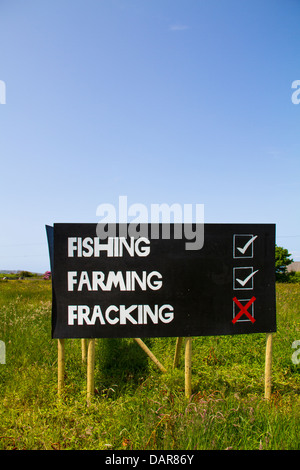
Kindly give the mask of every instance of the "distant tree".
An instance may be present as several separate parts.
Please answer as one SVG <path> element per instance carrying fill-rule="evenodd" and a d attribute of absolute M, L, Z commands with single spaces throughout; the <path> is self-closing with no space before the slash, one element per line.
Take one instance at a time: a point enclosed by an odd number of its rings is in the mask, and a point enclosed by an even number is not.
<path fill-rule="evenodd" d="M 26 271 L 20 271 L 19 274 L 19 276 L 24 278 L 27 277 L 33 277 L 33 273 Z"/>
<path fill-rule="evenodd" d="M 277 281 L 281 281 L 283 282 L 288 280 L 287 266 L 291 264 L 294 260 L 290 258 L 291 256 L 287 249 L 275 245 L 275 269 L 276 279 Z"/>
<path fill-rule="evenodd" d="M 300 283 L 300 272 L 299 272 L 292 271 L 288 272 L 287 275 L 286 275 L 288 279 L 286 280 L 290 283 Z"/>

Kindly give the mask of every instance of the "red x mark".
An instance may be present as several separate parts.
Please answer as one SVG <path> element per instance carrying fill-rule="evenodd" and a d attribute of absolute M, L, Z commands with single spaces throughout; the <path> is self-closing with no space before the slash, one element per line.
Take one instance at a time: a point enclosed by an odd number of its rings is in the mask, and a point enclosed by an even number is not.
<path fill-rule="evenodd" d="M 251 322 L 254 323 L 255 321 L 255 320 L 252 316 L 247 310 L 256 299 L 254 296 L 247 302 L 247 304 L 243 306 L 235 296 L 233 299 L 233 300 L 240 309 L 240 311 L 235 317 L 232 321 L 233 324 L 235 324 L 238 319 L 244 314 L 248 317 Z"/>

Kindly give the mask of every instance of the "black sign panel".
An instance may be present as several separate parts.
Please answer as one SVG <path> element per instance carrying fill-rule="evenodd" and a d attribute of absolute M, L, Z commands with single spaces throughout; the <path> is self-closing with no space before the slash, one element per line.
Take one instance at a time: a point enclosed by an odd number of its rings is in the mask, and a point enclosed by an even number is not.
<path fill-rule="evenodd" d="M 204 224 L 204 246 L 198 250 L 188 250 L 183 226 L 179 237 L 178 225 L 171 225 L 170 238 L 151 238 L 150 224 L 145 226 L 140 237 L 124 236 L 124 226 L 117 225 L 115 234 L 105 239 L 98 237 L 96 224 L 56 224 L 47 228 L 53 283 L 52 338 L 143 337 L 195 336 L 244 334 L 276 331 L 275 280 L 275 224 Z"/>

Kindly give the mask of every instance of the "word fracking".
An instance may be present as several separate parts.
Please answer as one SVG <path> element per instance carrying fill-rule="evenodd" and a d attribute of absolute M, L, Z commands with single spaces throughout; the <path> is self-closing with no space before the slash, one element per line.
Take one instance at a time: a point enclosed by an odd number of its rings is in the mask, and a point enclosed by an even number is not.
<path fill-rule="evenodd" d="M 170 226 L 174 223 L 174 239 L 180 239 L 184 238 L 189 241 L 185 243 L 186 250 L 200 250 L 204 244 L 204 204 L 195 204 L 194 209 L 192 204 L 183 204 L 183 206 L 177 203 L 170 205 L 165 203 L 159 204 L 150 204 L 150 212 L 145 205 L 140 203 L 135 203 L 128 206 L 127 196 L 120 196 L 117 210 L 113 204 L 105 203 L 100 204 L 96 210 L 96 216 L 101 218 L 97 224 L 96 233 L 101 240 L 116 236 L 116 224 L 119 224 L 120 235 L 125 238 L 129 236 L 136 239 L 141 237 L 148 238 L 149 227 L 151 231 L 151 239 L 171 239 L 171 231 Z"/>

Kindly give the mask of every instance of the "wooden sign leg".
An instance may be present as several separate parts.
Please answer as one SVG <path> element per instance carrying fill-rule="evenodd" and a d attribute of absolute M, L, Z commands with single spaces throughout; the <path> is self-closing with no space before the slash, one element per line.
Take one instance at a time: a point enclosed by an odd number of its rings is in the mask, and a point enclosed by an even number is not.
<path fill-rule="evenodd" d="M 166 371 L 165 367 L 161 364 L 155 356 L 146 345 L 140 338 L 134 338 L 137 343 L 144 351 L 157 366 L 164 374 Z"/>
<path fill-rule="evenodd" d="M 178 337 L 176 343 L 175 353 L 174 357 L 173 368 L 177 368 L 178 366 L 179 361 L 180 353 L 181 348 L 183 339 L 182 337 Z"/>
<path fill-rule="evenodd" d="M 190 399 L 192 390 L 191 389 L 191 368 L 192 348 L 192 338 L 188 336 L 185 340 L 185 394 L 188 399 L 189 397 Z"/>
<path fill-rule="evenodd" d="M 86 363 L 87 359 L 87 339 L 85 338 L 83 339 L 81 339 L 82 358 L 82 362 L 85 363 Z"/>
<path fill-rule="evenodd" d="M 87 403 L 89 404 L 91 401 L 94 395 L 94 375 L 95 353 L 95 339 L 93 338 L 88 340 L 87 361 Z"/>
<path fill-rule="evenodd" d="M 273 337 L 272 333 L 267 333 L 266 336 L 266 346 L 265 367 L 265 399 L 269 400 L 271 397 L 272 372 L 272 347 Z"/>
<path fill-rule="evenodd" d="M 65 340 L 63 339 L 58 339 L 58 397 L 61 397 L 63 392 L 64 387 L 64 383 L 65 363 Z"/>

